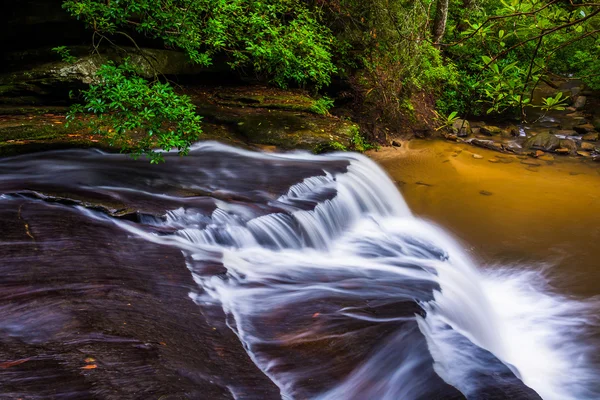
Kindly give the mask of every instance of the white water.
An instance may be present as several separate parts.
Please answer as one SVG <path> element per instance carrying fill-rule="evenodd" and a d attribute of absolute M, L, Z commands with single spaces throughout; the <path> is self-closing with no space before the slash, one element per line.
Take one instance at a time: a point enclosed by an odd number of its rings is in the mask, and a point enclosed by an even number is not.
<path fill-rule="evenodd" d="M 188 265 L 201 289 L 191 297 L 200 304 L 221 306 L 229 317 L 229 325 L 237 334 L 253 360 L 280 388 L 283 398 L 312 397 L 323 399 L 407 399 L 428 397 L 429 377 L 421 373 L 430 356 L 435 360 L 434 368 L 436 373 L 467 396 L 476 392 L 482 383 L 473 377 L 476 372 L 495 374 L 486 349 L 545 399 L 599 399 L 598 373 L 590 359 L 595 350 L 582 341 L 590 325 L 598 325 L 593 318 L 597 304 L 550 295 L 549 288 L 534 284 L 541 279 L 536 272 L 503 269 L 482 273 L 456 242 L 435 225 L 413 216 L 391 180 L 375 163 L 360 155 L 335 154 L 327 157 L 332 160 L 343 158 L 350 162 L 347 172 L 310 177 L 292 187 L 271 204 L 287 211 L 255 217 L 244 205 L 217 201 L 217 208 L 210 216 L 183 209 L 169 211 L 165 225 L 178 229 L 176 236 L 155 236 L 127 222 L 118 222 L 124 229 L 156 242 L 179 246 L 188 258 Z M 316 393 L 306 391 L 306 382 L 343 365 L 332 359 L 304 365 L 293 362 L 297 346 L 321 343 L 324 337 L 337 345 L 386 324 L 398 324 L 383 342 L 370 347 L 363 361 L 341 380 Z M 424 318 L 413 313 L 372 312 L 396 304 L 406 304 L 416 302 L 427 312 Z M 203 268 L 207 261 L 221 262 L 227 271 L 226 276 L 206 275 Z M 426 337 L 427 353 L 411 347 L 416 334 L 410 326 L 415 326 Z M 279 158 L 217 146 L 219 150 L 252 157 Z M 280 156 L 281 162 L 316 158 L 305 154 Z M 370 324 L 368 328 L 350 329 L 352 321 Z M 216 145 L 204 145 L 193 150 L 199 153 Z M 292 357 L 276 348 L 292 349 Z"/>

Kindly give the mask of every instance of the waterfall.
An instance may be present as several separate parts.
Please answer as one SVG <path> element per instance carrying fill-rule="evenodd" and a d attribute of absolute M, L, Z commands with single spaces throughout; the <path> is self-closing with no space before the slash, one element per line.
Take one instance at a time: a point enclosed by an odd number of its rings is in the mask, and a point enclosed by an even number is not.
<path fill-rule="evenodd" d="M 164 221 L 154 222 L 175 231 L 174 235 L 158 235 L 128 221 L 113 221 L 124 229 L 150 241 L 180 247 L 199 289 L 189 294 L 200 306 L 219 306 L 226 312 L 228 326 L 237 334 L 254 363 L 279 386 L 283 398 L 352 399 L 425 399 L 450 393 L 479 399 L 495 387 L 504 392 L 522 381 L 525 385 L 511 398 L 537 398 L 532 389 L 545 399 L 583 399 L 600 398 L 593 362 L 593 349 L 572 342 L 588 325 L 598 323 L 589 319 L 598 302 L 582 302 L 551 294 L 547 289 L 530 283 L 540 278 L 532 269 L 498 268 L 492 272 L 480 270 L 459 243 L 434 224 L 414 216 L 392 181 L 374 162 L 361 155 L 343 153 L 321 156 L 298 153 L 279 155 L 254 153 L 214 144 L 196 145 L 189 157 L 201 157 L 207 150 L 241 158 L 270 161 L 272 168 L 317 160 L 324 166 L 319 174 L 302 178 L 285 191 L 266 200 L 258 214 L 255 205 L 216 199 L 212 213 L 184 207 L 167 212 Z M 223 265 L 224 272 L 216 274 L 207 272 L 207 263 Z M 347 166 L 342 170 L 327 165 L 342 162 Z"/>

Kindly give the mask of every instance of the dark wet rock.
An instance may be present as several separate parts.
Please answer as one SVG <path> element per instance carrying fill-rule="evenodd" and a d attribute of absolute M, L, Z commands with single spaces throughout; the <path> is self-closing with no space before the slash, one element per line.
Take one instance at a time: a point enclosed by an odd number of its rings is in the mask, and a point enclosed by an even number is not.
<path fill-rule="evenodd" d="M 221 310 L 202 310 L 188 296 L 195 284 L 180 251 L 133 237 L 116 228 L 113 224 L 90 220 L 71 208 L 23 200 L 4 204 L 0 214 L 3 229 L 2 244 L 12 250 L 3 253 L 2 272 L 3 279 L 0 360 L 21 360 L 0 374 L 0 397 L 15 398 L 129 399 L 140 398 L 194 398 L 233 399 L 229 387 L 267 399 L 280 398 L 279 390 L 250 360 L 236 336 L 226 325 Z M 88 365 L 96 365 L 95 369 L 85 370 Z"/>
<path fill-rule="evenodd" d="M 573 104 L 573 107 L 578 110 L 583 108 L 586 104 L 587 100 L 587 97 L 582 95 L 578 95 L 580 96 L 577 96 Z"/>
<path fill-rule="evenodd" d="M 552 151 L 556 149 L 560 146 L 560 139 L 554 135 L 549 133 L 540 133 L 528 139 L 524 143 L 523 147 L 527 149 L 534 149 L 546 151 Z"/>
<path fill-rule="evenodd" d="M 401 147 L 402 145 L 402 143 L 398 140 L 394 139 L 391 144 L 393 145 L 391 146 L 397 147 Z"/>
<path fill-rule="evenodd" d="M 577 86 L 575 87 L 570 88 L 571 96 L 574 97 L 578 96 L 582 90 L 582 88 Z"/>
<path fill-rule="evenodd" d="M 594 126 L 592 124 L 588 123 L 580 125 L 578 125 L 574 126 L 573 128 L 576 132 L 580 134 L 584 134 L 593 133 L 595 130 Z"/>
<path fill-rule="evenodd" d="M 509 126 L 503 129 L 502 135 L 505 137 L 518 137 L 520 134 L 520 129 L 518 126 L 514 125 L 509 125 Z"/>
<path fill-rule="evenodd" d="M 148 78 L 153 78 L 158 70 L 165 75 L 188 75 L 201 73 L 207 69 L 190 62 L 188 57 L 184 53 L 170 50 L 152 49 L 141 49 L 141 53 L 134 48 L 125 48 L 126 52 L 110 50 L 104 53 L 89 55 L 89 48 L 73 48 L 73 54 L 78 56 L 77 62 L 71 64 L 61 61 L 58 56 L 54 55 L 55 61 L 39 64 L 30 69 L 22 68 L 16 71 L 0 75 L 0 103 L 7 104 L 44 104 L 57 102 L 64 103 L 68 101 L 68 95 L 71 90 L 83 89 L 97 80 L 96 74 L 100 66 L 110 60 L 118 62 L 122 61 L 125 57 L 129 57 L 131 63 L 135 65 L 141 75 Z"/>
<path fill-rule="evenodd" d="M 452 125 L 452 133 L 459 137 L 465 137 L 470 135 L 473 134 L 473 130 L 472 130 L 470 122 L 467 120 L 461 119 L 457 119 Z"/>
<path fill-rule="evenodd" d="M 488 136 L 492 136 L 499 135 L 503 133 L 502 129 L 496 126 L 488 125 L 484 125 L 480 127 L 480 133 Z"/>

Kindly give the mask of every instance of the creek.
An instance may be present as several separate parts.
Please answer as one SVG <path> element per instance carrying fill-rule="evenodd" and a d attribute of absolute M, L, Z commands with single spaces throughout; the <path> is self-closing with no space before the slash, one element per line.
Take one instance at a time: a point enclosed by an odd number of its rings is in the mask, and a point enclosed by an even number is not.
<path fill-rule="evenodd" d="M 208 142 L 195 145 L 188 157 L 166 154 L 166 164 L 153 165 L 94 150 L 65 150 L 0 159 L 0 220 L 3 226 L 0 298 L 0 398 L 321 399 L 592 399 L 600 397 L 598 374 L 598 274 L 594 258 L 570 254 L 574 247 L 538 237 L 526 215 L 546 213 L 551 205 L 530 204 L 535 193 L 558 210 L 540 230 L 558 229 L 567 244 L 580 239 L 562 218 L 563 204 L 520 175 L 512 188 L 504 179 L 508 170 L 494 170 L 470 186 L 464 173 L 452 181 L 452 174 L 468 166 L 466 149 L 415 144 L 416 152 L 391 154 L 390 150 L 372 155 L 394 178 L 405 197 L 383 169 L 366 156 L 344 153 L 316 156 L 304 152 L 281 154 L 257 153 Z M 586 290 L 574 290 L 567 284 L 555 289 L 547 273 L 557 262 L 564 273 L 572 264 L 576 282 L 589 280 Z M 581 190 L 572 194 L 594 216 L 598 203 L 595 192 Z M 507 212 L 521 224 L 495 236 Z M 577 227 L 596 240 L 600 232 L 594 222 Z M 569 176 L 597 185 L 598 176 L 589 173 Z M 457 233 L 458 240 L 423 215 Z M 515 187 L 528 187 L 521 198 Z"/>

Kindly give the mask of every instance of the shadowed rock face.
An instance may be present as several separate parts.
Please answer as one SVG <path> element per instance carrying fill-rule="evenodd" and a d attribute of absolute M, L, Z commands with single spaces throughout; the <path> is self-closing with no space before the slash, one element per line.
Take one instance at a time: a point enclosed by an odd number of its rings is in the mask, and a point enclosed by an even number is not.
<path fill-rule="evenodd" d="M 222 312 L 217 309 L 200 309 L 187 295 L 195 285 L 179 251 L 130 237 L 109 224 L 91 221 L 72 208 L 27 200 L 4 201 L 0 215 L 3 228 L 0 297 L 0 361 L 22 363 L 0 370 L 0 396 L 83 399 L 178 398 L 197 398 L 228 399 L 234 397 L 227 386 L 232 385 L 256 398 L 278 398 L 279 390 L 249 359 L 234 334 L 224 323 Z M 90 365 L 98 366 L 93 369 L 84 369 Z"/>
<path fill-rule="evenodd" d="M 434 361 L 418 321 L 429 314 L 420 303 L 433 301 L 433 291 L 440 289 L 417 260 L 444 262 L 447 258 L 444 249 L 411 237 L 400 237 L 400 248 L 413 249 L 415 262 L 393 264 L 397 268 L 422 278 L 400 279 L 385 269 L 358 274 L 352 269 L 318 269 L 306 275 L 276 268 L 266 281 L 247 280 L 223 259 L 230 239 L 241 239 L 231 233 L 244 226 L 257 228 L 261 218 L 277 214 L 290 222 L 294 211 L 310 211 L 334 198 L 335 190 L 328 186 L 324 170 L 332 175 L 348 173 L 350 159 L 301 156 L 285 158 L 240 152 L 213 145 L 204 145 L 185 158 L 168 157 L 165 165 L 153 166 L 121 156 L 81 150 L 35 154 L 0 160 L 0 221 L 3 225 L 0 301 L 0 397 L 16 398 L 115 399 L 279 399 L 282 374 L 291 374 L 296 398 L 312 398 L 327 393 L 328 398 L 363 399 L 396 394 L 415 399 L 464 399 L 465 395 L 441 379 L 434 369 Z M 512 371 L 489 352 L 479 348 L 458 333 L 452 342 L 481 364 L 465 376 L 478 383 L 469 387 L 466 399 L 539 399 L 535 392 L 522 384 Z M 239 297 L 280 288 L 279 296 L 248 298 L 257 314 L 233 318 L 232 308 L 225 313 L 219 302 L 206 300 L 211 284 L 233 284 L 241 278 Z M 393 247 L 368 240 L 355 245 L 365 264 L 395 255 Z M 319 284 L 333 288 L 329 295 L 302 297 L 287 305 L 285 295 Z M 218 245 L 199 256 L 191 235 L 197 231 L 212 235 Z M 305 197 L 292 196 L 287 190 L 307 178 L 320 176 L 324 187 L 293 189 Z M 253 328 L 262 341 L 249 343 L 239 327 Z M 305 248 L 307 266 L 319 263 L 309 246 Z M 266 377 L 262 357 L 278 362 Z M 257 235 L 258 242 L 271 252 L 270 237 Z M 310 328 L 310 341 L 293 339 Z M 339 313 L 353 308 L 360 319 Z M 176 219 L 168 210 L 181 210 Z M 410 372 L 411 381 L 399 379 Z"/>

